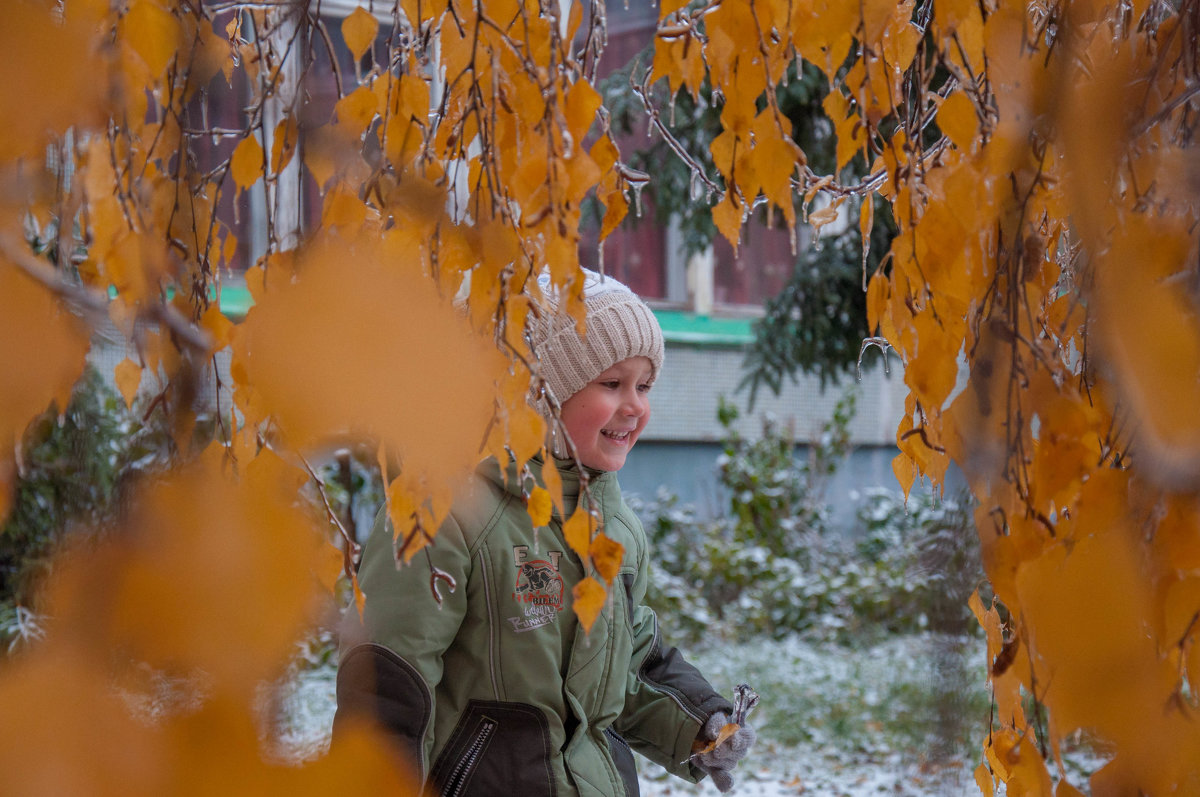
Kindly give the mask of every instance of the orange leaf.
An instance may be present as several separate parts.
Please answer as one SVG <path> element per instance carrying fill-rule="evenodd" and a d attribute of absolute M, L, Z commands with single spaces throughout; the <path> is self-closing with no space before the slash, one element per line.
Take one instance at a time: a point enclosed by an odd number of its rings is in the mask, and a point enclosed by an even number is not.
<path fill-rule="evenodd" d="M 974 104 L 964 91 L 954 91 L 941 103 L 936 116 L 937 123 L 942 132 L 947 135 L 957 148 L 965 152 L 971 152 L 975 144 L 975 139 L 978 128 L 978 118 Z"/>
<path fill-rule="evenodd" d="M 200 324 L 213 338 L 212 352 L 219 351 L 229 345 L 231 338 L 231 332 L 234 325 L 220 310 L 217 304 L 213 303 L 207 309 L 200 319 Z"/>
<path fill-rule="evenodd" d="M 298 128 L 292 117 L 288 116 L 280 120 L 275 129 L 272 138 L 272 147 L 271 168 L 273 172 L 279 173 L 289 164 L 294 154 L 298 138 Z"/>
<path fill-rule="evenodd" d="M 873 334 L 879 331 L 882 319 L 886 316 L 890 294 L 890 281 L 881 272 L 873 275 L 868 285 L 866 305 L 867 309 L 868 329 Z"/>
<path fill-rule="evenodd" d="M 134 0 L 122 22 L 122 28 L 131 47 L 142 58 L 154 79 L 161 77 L 179 49 L 182 39 L 182 30 L 179 23 L 173 15 L 153 0 Z"/>
<path fill-rule="evenodd" d="M 555 506 L 562 508 L 563 502 L 563 495 L 561 478 L 556 465 L 552 456 L 547 452 L 541 474 L 543 482 Z"/>
<path fill-rule="evenodd" d="M 535 486 L 530 493 L 527 508 L 531 520 L 535 528 L 543 527 L 549 524 L 551 518 L 553 505 L 549 492 L 540 486 Z"/>
<path fill-rule="evenodd" d="M 403 463 L 406 475 L 427 480 L 431 490 L 459 479 L 476 465 L 480 443 L 493 415 L 495 387 L 507 364 L 489 337 L 473 332 L 452 304 L 422 272 L 417 252 L 402 256 L 387 252 L 370 233 L 357 240 L 333 239 L 308 248 L 295 276 L 270 285 L 238 331 L 233 344 L 233 358 L 278 422 L 290 445 L 313 450 L 344 440 L 382 441 Z M 270 265 L 268 280 L 278 271 L 287 277 L 284 263 Z"/>
<path fill-rule="evenodd" d="M 236 147 L 231 157 L 230 164 L 231 174 L 237 187 L 241 190 L 245 190 L 254 184 L 262 176 L 264 151 L 257 139 L 252 135 L 247 135 Z"/>
<path fill-rule="evenodd" d="M 712 751 L 730 738 L 739 730 L 741 726 L 735 723 L 726 723 L 720 730 L 717 737 L 706 744 L 697 743 L 693 745 L 692 752 L 692 757 L 699 756 Z"/>
<path fill-rule="evenodd" d="M 729 191 L 724 199 L 713 208 L 712 215 L 714 223 L 722 234 L 731 245 L 736 253 L 740 240 L 740 231 L 743 220 L 742 212 L 735 199 L 733 193 Z"/>
<path fill-rule="evenodd" d="M 338 129 L 355 138 L 360 137 L 371 123 L 378 110 L 378 98 L 372 90 L 365 86 L 360 86 L 350 94 L 338 100 L 335 106 L 335 113 Z"/>
<path fill-rule="evenodd" d="M 621 568 L 625 548 L 622 544 L 613 540 L 600 531 L 592 541 L 589 550 L 594 567 L 604 582 L 611 584 Z"/>
<path fill-rule="evenodd" d="M 836 220 L 838 216 L 840 201 L 836 200 L 834 202 L 809 214 L 808 221 L 813 228 L 815 233 L 819 233 L 820 229 Z"/>
<path fill-rule="evenodd" d="M 131 409 L 139 387 L 142 375 L 142 367 L 126 356 L 114 369 L 114 379 L 127 407 Z"/>
<path fill-rule="evenodd" d="M 607 592 L 601 583 L 591 577 L 587 577 L 575 585 L 572 591 L 573 597 L 573 608 L 585 632 L 589 631 L 602 609 L 607 596 Z"/>
<path fill-rule="evenodd" d="M 568 130 L 574 140 L 575 147 L 582 151 L 582 145 L 587 132 L 595 118 L 596 112 L 602 103 L 601 97 L 587 80 L 577 80 L 571 87 L 566 96 L 564 112 Z"/>
<path fill-rule="evenodd" d="M 360 6 L 348 15 L 342 22 L 341 31 L 346 44 L 357 61 L 361 60 L 377 35 L 379 24 L 375 17 Z"/>
<path fill-rule="evenodd" d="M 906 502 L 916 475 L 916 468 L 911 458 L 906 454 L 902 452 L 894 457 L 892 463 L 893 472 L 903 492 Z"/>
<path fill-rule="evenodd" d="M 65 310 L 51 293 L 15 267 L 0 258 L 0 339 L 5 343 L 0 348 L 0 372 L 5 376 L 0 381 L 0 495 L 7 497 L 8 489 L 7 478 L 14 448 L 29 421 L 55 401 L 60 411 L 66 408 L 72 387 L 83 371 L 89 344 L 88 330 L 75 316 Z M 1 509 L 6 499 L 0 499 Z"/>
<path fill-rule="evenodd" d="M 869 195 L 863 199 L 860 208 L 860 215 L 859 224 L 864 256 L 864 266 L 865 268 L 866 257 L 869 252 L 870 241 L 870 237 L 873 226 L 874 216 L 874 203 L 872 197 Z"/>
<path fill-rule="evenodd" d="M 592 521 L 591 515 L 581 506 L 577 506 L 571 517 L 563 523 L 562 528 L 564 536 L 568 544 L 586 565 L 589 555 Z"/>
<path fill-rule="evenodd" d="M 976 783 L 984 797 L 993 797 L 994 793 L 994 785 L 992 775 L 985 764 L 979 764 L 974 773 Z"/>
<path fill-rule="evenodd" d="M 90 24 L 85 15 L 77 13 L 87 7 L 81 3 L 67 7 L 35 2 L 6 2 L 3 7 L 4 23 L 0 28 L 0 73 L 8 78 L 0 82 L 0 116 L 4 121 L 4 133 L 0 137 L 0 160 L 7 162 L 16 157 L 43 151 L 47 131 L 61 131 L 71 125 L 87 126 L 98 114 L 101 98 L 110 90 L 107 72 L 110 67 L 102 54 L 95 51 L 106 38 L 97 34 L 99 22 Z M 107 149 L 107 141 L 100 135 L 91 147 Z"/>

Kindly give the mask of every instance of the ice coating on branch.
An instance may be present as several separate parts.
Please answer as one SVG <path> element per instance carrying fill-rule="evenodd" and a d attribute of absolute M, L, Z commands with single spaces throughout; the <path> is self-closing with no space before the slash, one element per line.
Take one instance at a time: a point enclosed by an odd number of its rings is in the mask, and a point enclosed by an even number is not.
<path fill-rule="evenodd" d="M 430 567 L 430 586 L 432 594 L 440 610 L 443 603 L 443 598 L 437 587 L 439 580 L 444 581 L 450 593 L 456 592 L 457 582 L 451 575 L 431 564 Z"/>

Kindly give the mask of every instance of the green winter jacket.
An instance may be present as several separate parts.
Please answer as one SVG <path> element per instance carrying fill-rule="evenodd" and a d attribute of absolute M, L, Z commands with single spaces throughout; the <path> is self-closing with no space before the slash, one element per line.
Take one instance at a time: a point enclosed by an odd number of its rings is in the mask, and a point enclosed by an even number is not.
<path fill-rule="evenodd" d="M 715 711 L 732 708 L 676 650 L 662 645 L 654 613 L 643 604 L 648 584 L 648 544 L 641 525 L 621 497 L 615 473 L 590 473 L 588 495 L 603 519 L 603 531 L 626 549 L 609 601 L 588 634 L 583 633 L 570 606 L 573 586 L 585 576 L 580 560 L 565 541 L 557 512 L 548 527 L 533 531 L 512 464 L 503 475 L 494 459 L 483 463 L 428 549 L 433 565 L 455 581 L 453 592 L 439 579 L 440 607 L 433 596 L 429 561 L 420 553 L 409 566 L 396 567 L 389 526 L 381 515 L 365 547 L 359 578 L 366 599 L 363 614 L 365 637 L 344 651 L 338 674 L 338 711 L 333 734 L 349 715 L 373 716 L 411 754 L 425 782 L 442 795 L 637 795 L 637 779 L 630 748 L 690 782 L 703 774 L 686 762 L 703 721 Z M 568 518 L 579 500 L 580 476 L 572 464 L 559 461 Z M 530 463 L 540 482 L 541 462 Z"/>

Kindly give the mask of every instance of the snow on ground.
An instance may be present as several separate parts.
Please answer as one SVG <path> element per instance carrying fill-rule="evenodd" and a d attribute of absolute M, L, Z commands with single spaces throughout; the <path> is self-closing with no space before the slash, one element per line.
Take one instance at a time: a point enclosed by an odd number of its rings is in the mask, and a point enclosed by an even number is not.
<path fill-rule="evenodd" d="M 687 653 L 719 690 L 728 692 L 739 682 L 749 682 L 763 697 L 750 722 L 759 730 L 759 740 L 736 774 L 733 794 L 745 797 L 867 797 L 874 794 L 907 797 L 980 794 L 973 778 L 990 711 L 982 663 L 984 654 L 981 640 L 923 636 L 897 637 L 856 649 L 829 643 L 759 640 L 744 644 L 714 644 Z M 275 729 L 280 755 L 295 761 L 315 758 L 326 749 L 334 710 L 335 675 L 331 666 L 306 671 L 278 694 L 284 710 Z M 651 763 L 640 759 L 642 790 L 647 797 L 720 794 L 709 782 L 693 785 L 670 776 Z"/>

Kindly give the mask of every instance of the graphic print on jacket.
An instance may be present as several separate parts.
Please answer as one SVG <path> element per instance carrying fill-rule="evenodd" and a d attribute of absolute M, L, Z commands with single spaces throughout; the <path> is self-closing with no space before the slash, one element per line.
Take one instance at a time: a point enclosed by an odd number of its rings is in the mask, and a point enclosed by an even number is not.
<path fill-rule="evenodd" d="M 547 559 L 529 560 L 529 545 L 513 545 L 513 558 L 516 574 L 512 597 L 522 614 L 507 618 L 515 633 L 520 633 L 544 626 L 556 620 L 563 607 L 564 586 L 559 567 L 562 551 L 547 551 Z"/>

